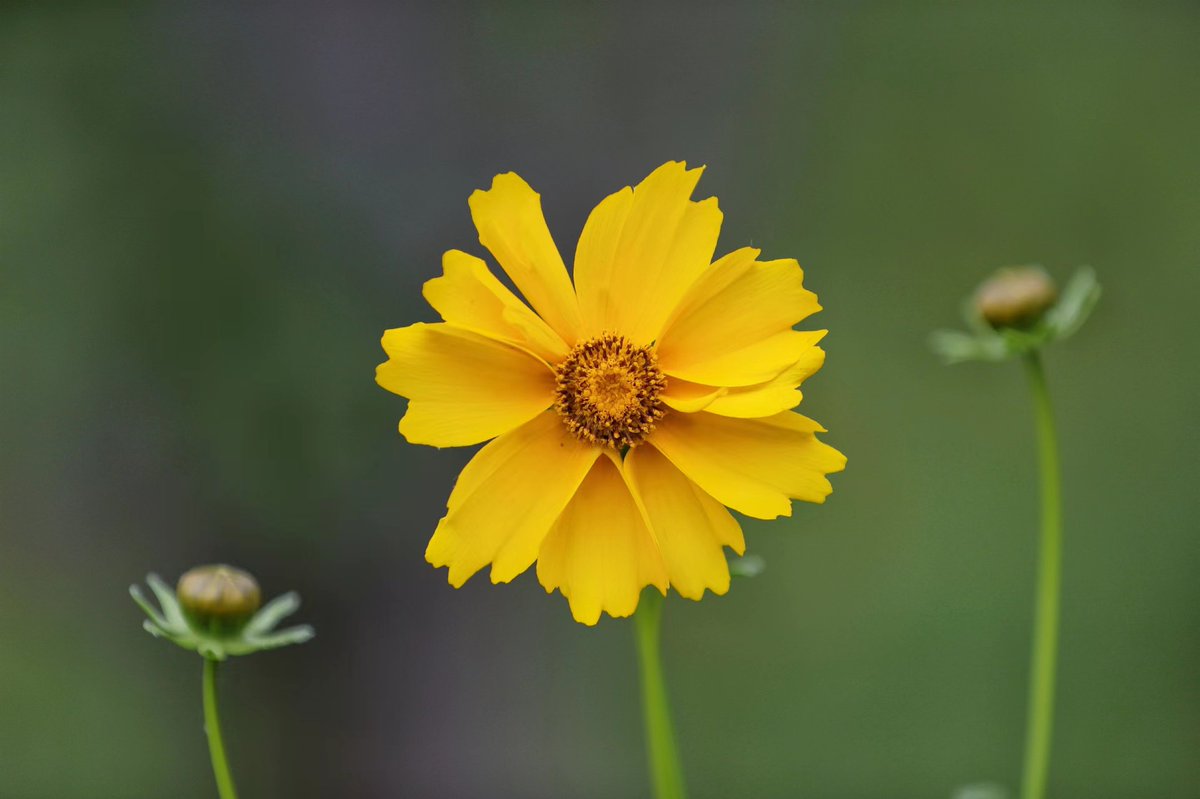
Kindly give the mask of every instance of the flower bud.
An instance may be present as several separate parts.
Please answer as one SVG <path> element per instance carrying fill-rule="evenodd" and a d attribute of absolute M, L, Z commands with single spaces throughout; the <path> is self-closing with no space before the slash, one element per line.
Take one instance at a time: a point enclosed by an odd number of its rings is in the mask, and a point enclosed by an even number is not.
<path fill-rule="evenodd" d="M 1051 278 L 1039 267 L 1023 266 L 1006 268 L 998 271 L 980 286 L 975 295 L 975 308 L 983 319 L 994 328 L 1025 328 L 1033 326 L 1057 300 L 1057 290 Z"/>
<path fill-rule="evenodd" d="M 260 588 L 253 576 L 242 570 L 226 565 L 208 565 L 194 568 L 185 573 L 178 581 L 176 592 L 180 605 L 189 616 L 203 627 L 236 628 L 247 620 L 259 609 L 261 602 Z"/>

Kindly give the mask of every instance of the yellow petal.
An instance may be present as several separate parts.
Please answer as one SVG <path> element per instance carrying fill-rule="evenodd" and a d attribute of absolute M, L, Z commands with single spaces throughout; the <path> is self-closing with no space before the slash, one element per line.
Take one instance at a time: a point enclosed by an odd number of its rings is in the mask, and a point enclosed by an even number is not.
<path fill-rule="evenodd" d="M 537 563 L 538 579 L 549 593 L 558 588 L 568 600 L 574 620 L 594 626 L 603 611 L 614 617 L 627 617 L 635 611 L 641 591 L 646 585 L 654 585 L 665 594 L 668 586 L 668 577 L 660 554 L 614 458 L 602 457 L 597 460 L 573 499 L 563 512 L 542 544 Z"/>
<path fill-rule="evenodd" d="M 683 365 L 677 363 L 665 364 L 660 360 L 660 367 L 670 378 L 683 379 L 698 383 L 716 386 L 737 387 L 756 385 L 773 380 L 798 361 L 819 341 L 825 336 L 827 331 L 801 331 L 787 330 L 730 353 L 717 356 L 707 361 Z"/>
<path fill-rule="evenodd" d="M 487 440 L 521 425 L 548 408 L 553 401 L 554 377 L 548 366 L 530 354 L 481 335 L 445 323 L 417 325 L 386 331 L 381 342 L 390 359 L 376 368 L 376 381 L 384 388 L 409 399 L 408 409 L 398 428 L 410 443 L 440 447 L 467 446 Z"/>
<path fill-rule="evenodd" d="M 739 554 L 744 554 L 745 546 L 740 526 L 725 507 L 695 485 L 653 447 L 639 446 L 630 451 L 623 464 L 630 485 L 645 511 L 650 527 L 664 560 L 671 584 L 682 597 L 699 600 L 707 588 L 720 596 L 729 589 L 730 576 L 723 546 L 730 546 Z"/>
<path fill-rule="evenodd" d="M 618 308 L 627 298 L 625 291 L 612 282 L 619 247 L 622 241 L 622 232 L 633 203 L 633 189 L 628 186 L 602 200 L 590 213 L 577 243 L 573 272 L 574 281 L 579 301 L 584 337 L 592 337 L 605 332 L 615 332 L 615 329 L 604 329 L 603 321 L 616 314 Z"/>
<path fill-rule="evenodd" d="M 579 308 L 564 264 L 545 222 L 539 195 L 521 178 L 512 172 L 495 176 L 490 190 L 477 190 L 469 197 L 469 205 L 481 242 L 493 255 L 531 306 L 570 347 L 576 342 L 580 330 Z"/>
<path fill-rule="evenodd" d="M 705 271 L 711 260 L 723 219 L 714 197 L 697 203 L 689 200 L 704 168 L 688 170 L 682 162 L 668 162 L 654 171 L 634 189 L 625 188 L 602 201 L 591 214 L 580 237 L 576 251 L 574 277 L 586 336 L 609 332 L 621 333 L 640 346 L 656 340 L 662 326 L 690 285 Z"/>
<path fill-rule="evenodd" d="M 481 259 L 457 250 L 450 250 L 443 255 L 443 276 L 426 281 L 423 291 L 424 297 L 446 322 L 528 350 L 551 364 L 567 356 L 568 348 L 561 338 L 493 275 Z"/>
<path fill-rule="evenodd" d="M 700 305 L 722 292 L 735 281 L 742 277 L 753 265 L 762 250 L 751 247 L 743 247 L 730 252 L 713 262 L 690 287 L 666 321 L 663 331 L 664 335 L 673 327 L 679 318 L 693 311 Z"/>
<path fill-rule="evenodd" d="M 804 353 L 802 358 L 774 379 L 758 385 L 726 389 L 723 393 L 716 396 L 702 409 L 715 414 L 743 418 L 753 418 L 769 416 L 794 408 L 801 403 L 802 396 L 797 387 L 807 378 L 818 371 L 824 361 L 825 352 L 813 344 Z"/>
<path fill-rule="evenodd" d="M 707 409 L 714 401 L 729 392 L 728 388 L 702 385 L 679 379 L 668 379 L 667 384 L 660 397 L 667 406 L 675 410 L 686 413 L 692 413 Z"/>
<path fill-rule="evenodd" d="M 832 489 L 825 475 L 843 470 L 846 460 L 841 453 L 816 439 L 815 433 L 823 430 L 817 423 L 791 411 L 760 419 L 737 419 L 701 412 L 693 414 L 670 414 L 659 423 L 648 441 L 694 482 L 721 503 L 748 516 L 767 519 L 790 515 L 792 498 L 821 504 Z"/>
<path fill-rule="evenodd" d="M 601 450 L 584 444 L 567 431 L 556 414 L 548 411 L 483 447 L 464 468 L 447 503 L 449 511 L 440 522 L 426 550 L 426 559 L 436 567 L 449 566 L 448 581 L 457 588 L 488 563 L 492 563 L 492 582 L 508 582 L 531 566 L 547 533 L 582 482 Z"/>
<path fill-rule="evenodd" d="M 708 385 L 746 386 L 771 380 L 801 358 L 804 351 L 824 334 L 794 332 L 791 326 L 821 309 L 814 294 L 803 287 L 803 273 L 796 260 L 754 261 L 755 251 L 748 248 L 734 252 L 718 261 L 691 287 L 661 335 L 657 348 L 660 367 L 669 375 Z"/>

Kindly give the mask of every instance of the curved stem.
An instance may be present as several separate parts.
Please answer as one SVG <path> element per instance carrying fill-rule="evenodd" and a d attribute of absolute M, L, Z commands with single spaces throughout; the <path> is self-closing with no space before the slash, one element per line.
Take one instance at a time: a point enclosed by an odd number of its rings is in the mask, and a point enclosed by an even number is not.
<path fill-rule="evenodd" d="M 647 752 L 655 799 L 684 799 L 686 793 L 675 740 L 661 664 L 660 649 L 660 637 L 663 597 L 654 590 L 648 590 L 643 596 L 635 616 L 635 621 L 641 676 L 641 688 Z"/>
<path fill-rule="evenodd" d="M 220 728 L 216 692 L 216 673 L 218 660 L 206 657 L 204 661 L 203 674 L 203 701 L 205 726 L 210 752 L 212 765 L 220 799 L 237 799 L 237 796 L 227 758 Z"/>
<path fill-rule="evenodd" d="M 1041 525 L 1035 617 L 1031 657 L 1026 742 L 1021 799 L 1044 799 L 1049 768 L 1053 721 L 1055 679 L 1060 602 L 1062 535 L 1060 468 L 1056 431 L 1045 375 L 1039 354 L 1035 351 L 1027 354 L 1026 363 L 1034 404 L 1038 439 L 1041 486 Z"/>

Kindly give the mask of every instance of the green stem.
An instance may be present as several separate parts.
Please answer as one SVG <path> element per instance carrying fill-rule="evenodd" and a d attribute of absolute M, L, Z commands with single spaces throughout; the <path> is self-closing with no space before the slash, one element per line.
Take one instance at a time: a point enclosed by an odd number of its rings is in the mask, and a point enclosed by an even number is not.
<path fill-rule="evenodd" d="M 641 688 L 647 752 L 655 799 L 683 799 L 686 795 L 668 703 L 660 656 L 660 637 L 663 597 L 654 590 L 648 590 L 642 597 L 635 618 L 641 677 Z"/>
<path fill-rule="evenodd" d="M 203 699 L 205 726 L 210 752 L 212 765 L 220 799 L 238 799 L 228 763 L 219 723 L 216 688 L 217 660 L 205 657 L 204 661 L 203 674 Z"/>
<path fill-rule="evenodd" d="M 1030 666 L 1030 681 L 1025 755 L 1021 798 L 1026 799 L 1043 799 L 1046 790 L 1052 737 L 1058 629 L 1059 624 L 1062 547 L 1062 527 L 1060 470 L 1056 430 L 1044 371 L 1038 352 L 1027 354 L 1026 363 L 1034 403 L 1038 438 L 1041 485 L 1041 531 L 1034 630 Z"/>

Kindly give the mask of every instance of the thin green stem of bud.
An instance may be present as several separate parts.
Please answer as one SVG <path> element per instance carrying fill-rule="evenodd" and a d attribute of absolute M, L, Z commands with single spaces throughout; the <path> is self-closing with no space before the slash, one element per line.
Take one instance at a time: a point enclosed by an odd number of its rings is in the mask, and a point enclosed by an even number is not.
<path fill-rule="evenodd" d="M 1031 657 L 1026 742 L 1021 797 L 1025 799 L 1043 799 L 1048 779 L 1053 725 L 1054 698 L 1060 604 L 1062 544 L 1061 484 L 1057 438 L 1052 409 L 1044 371 L 1038 350 L 1026 354 L 1025 361 L 1034 403 L 1038 442 L 1041 485 L 1041 524 L 1035 617 Z"/>
<path fill-rule="evenodd" d="M 219 721 L 216 685 L 217 660 L 205 657 L 204 661 L 203 674 L 203 700 L 205 728 L 209 746 L 212 765 L 220 799 L 237 799 L 236 791 L 227 758 Z"/>
<path fill-rule="evenodd" d="M 655 799 L 685 799 L 686 794 L 667 697 L 660 656 L 660 638 L 663 597 L 654 590 L 649 590 L 641 597 L 639 607 L 634 616 L 641 674 L 641 690 L 648 760 Z"/>

